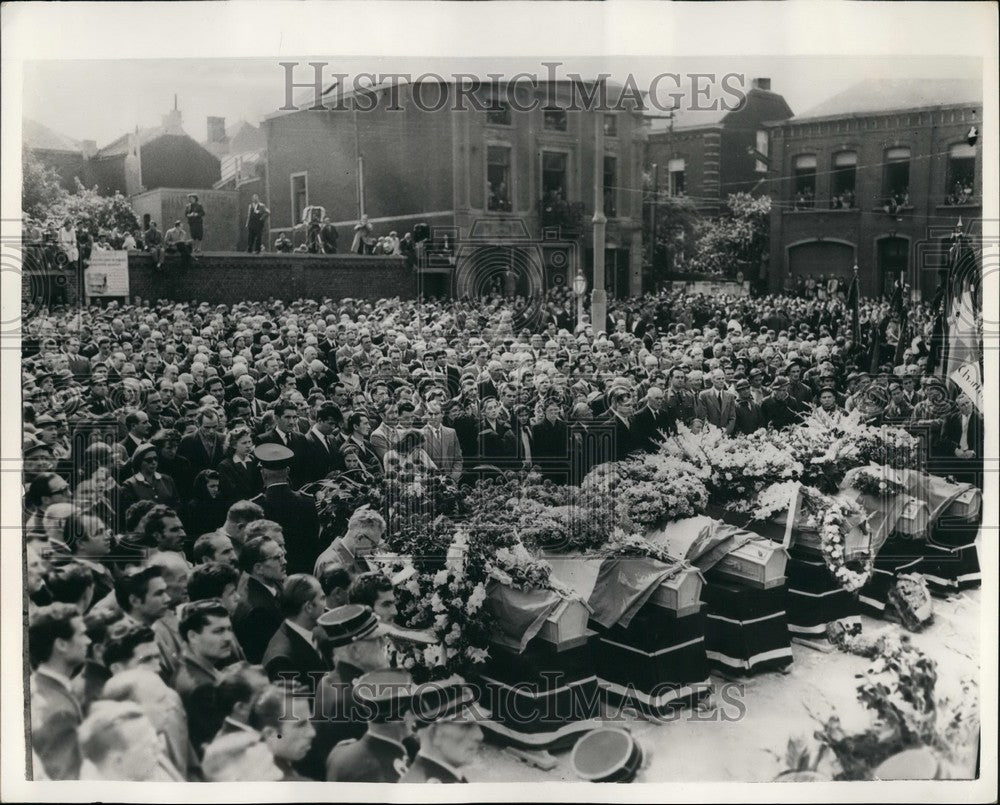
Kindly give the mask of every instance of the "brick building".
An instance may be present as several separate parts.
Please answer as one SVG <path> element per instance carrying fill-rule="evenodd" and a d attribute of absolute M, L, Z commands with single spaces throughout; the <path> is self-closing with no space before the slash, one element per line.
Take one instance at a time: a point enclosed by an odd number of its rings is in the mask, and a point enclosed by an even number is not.
<path fill-rule="evenodd" d="M 794 284 L 798 275 L 850 276 L 856 263 L 863 293 L 877 295 L 887 291 L 898 276 L 905 273 L 912 287 L 927 297 L 937 286 L 937 270 L 942 266 L 942 245 L 960 216 L 968 233 L 979 233 L 982 213 L 982 138 L 970 143 L 969 131 L 982 125 L 982 87 L 976 82 L 953 80 L 874 80 L 864 81 L 802 115 L 768 126 L 772 201 L 770 273 L 771 288 Z"/>
<path fill-rule="evenodd" d="M 735 103 L 729 98 L 726 105 L 717 100 L 717 109 L 695 109 L 693 100 L 689 99 L 665 121 L 654 121 L 655 129 L 648 134 L 645 162 L 647 171 L 658 169 L 660 191 L 672 196 L 688 196 L 704 214 L 715 215 L 729 194 L 739 192 L 760 192 L 767 165 L 756 157 L 754 150 L 766 155 L 765 122 L 784 120 L 793 114 L 782 95 L 772 91 L 770 78 L 755 78 L 735 109 L 724 108 Z"/>
<path fill-rule="evenodd" d="M 452 256 L 421 267 L 428 291 L 457 293 L 487 285 L 503 273 L 515 273 L 514 288 L 526 293 L 572 280 L 577 262 L 590 274 L 595 169 L 602 172 L 607 230 L 606 278 L 609 290 L 618 295 L 641 292 L 641 169 L 645 133 L 639 108 L 615 112 L 570 110 L 573 87 L 567 84 L 531 86 L 525 82 L 510 89 L 520 107 L 536 102 L 534 111 L 519 111 L 502 98 L 492 98 L 490 86 L 475 90 L 490 110 L 454 109 L 454 85 L 422 85 L 423 106 L 435 106 L 441 97 L 440 111 L 424 111 L 414 102 L 411 85 L 399 86 L 397 112 L 386 99 L 370 111 L 354 111 L 356 98 L 345 92 L 340 101 L 332 88 L 322 98 L 323 105 L 347 108 L 315 112 L 311 89 L 295 111 L 275 113 L 262 124 L 267 138 L 267 199 L 272 239 L 278 231 L 292 232 L 307 205 L 321 205 L 338 229 L 340 250 L 351 248 L 354 227 L 363 209 L 377 234 L 404 233 L 423 221 L 434 231 L 434 247 Z M 595 160 L 595 126 L 603 132 L 603 154 Z M 549 97 L 556 99 L 552 111 L 542 109 Z"/>

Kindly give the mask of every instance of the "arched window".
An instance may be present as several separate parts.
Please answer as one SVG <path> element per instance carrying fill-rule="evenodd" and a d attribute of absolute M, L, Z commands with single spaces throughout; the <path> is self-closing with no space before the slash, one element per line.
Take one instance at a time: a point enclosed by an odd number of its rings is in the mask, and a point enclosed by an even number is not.
<path fill-rule="evenodd" d="M 817 158 L 814 154 L 798 155 L 794 161 L 794 197 L 796 209 L 804 209 L 813 208 L 815 201 Z"/>
<path fill-rule="evenodd" d="M 841 151 L 833 155 L 831 183 L 831 208 L 838 209 L 850 209 L 855 207 L 857 153 L 853 151 Z"/>

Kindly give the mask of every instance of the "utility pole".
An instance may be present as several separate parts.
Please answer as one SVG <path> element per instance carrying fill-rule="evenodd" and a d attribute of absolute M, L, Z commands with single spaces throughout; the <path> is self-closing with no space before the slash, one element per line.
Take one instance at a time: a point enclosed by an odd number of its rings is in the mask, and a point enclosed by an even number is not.
<path fill-rule="evenodd" d="M 594 115 L 595 138 L 594 143 L 594 213 L 592 221 L 593 227 L 593 283 L 591 297 L 591 320 L 594 333 L 606 331 L 607 319 L 607 293 L 605 289 L 605 242 L 607 218 L 604 213 L 603 172 L 603 125 L 599 115 Z"/>
<path fill-rule="evenodd" d="M 652 205 L 650 235 L 650 264 L 655 273 L 656 265 L 655 259 L 656 257 L 657 233 L 659 188 L 659 165 L 655 163 L 652 165 L 654 177 L 654 188 Z"/>

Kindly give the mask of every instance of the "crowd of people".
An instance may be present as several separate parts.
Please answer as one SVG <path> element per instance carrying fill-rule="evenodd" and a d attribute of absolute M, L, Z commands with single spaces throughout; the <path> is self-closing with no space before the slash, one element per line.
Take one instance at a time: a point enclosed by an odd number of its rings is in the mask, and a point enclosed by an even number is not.
<path fill-rule="evenodd" d="M 382 478 L 443 474 L 460 483 L 512 469 L 534 467 L 556 483 L 577 483 L 593 464 L 649 450 L 681 426 L 746 434 L 762 427 L 784 428 L 813 415 L 835 422 L 856 411 L 864 422 L 900 425 L 927 436 L 931 458 L 950 474 L 973 476 L 982 468 L 982 417 L 947 381 L 926 371 L 932 329 L 929 309 L 914 304 L 907 313 L 912 338 L 895 366 L 893 347 L 870 373 L 868 342 L 891 309 L 888 301 L 862 300 L 859 343 L 841 294 L 717 298 L 668 291 L 611 303 L 606 333 L 575 317 L 570 293 L 556 290 L 537 305 L 503 297 L 434 301 L 332 299 L 226 305 L 137 301 L 103 307 L 45 309 L 25 320 L 23 345 L 24 521 L 32 747 L 35 779 L 460 781 L 480 739 L 471 690 L 460 678 L 436 684 L 430 693 L 392 665 L 391 641 L 413 639 L 397 627 L 393 585 L 365 561 L 385 532 L 381 513 L 361 507 L 334 533 L 321 530 L 312 485 L 330 478 L 377 485 Z"/>

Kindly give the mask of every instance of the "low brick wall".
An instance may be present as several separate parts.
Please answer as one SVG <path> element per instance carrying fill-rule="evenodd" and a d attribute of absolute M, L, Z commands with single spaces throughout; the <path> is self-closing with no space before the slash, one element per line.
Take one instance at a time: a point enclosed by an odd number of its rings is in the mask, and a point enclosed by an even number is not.
<path fill-rule="evenodd" d="M 272 254 L 251 255 L 236 252 L 208 253 L 199 256 L 197 264 L 187 270 L 182 269 L 177 258 L 168 257 L 162 270 L 155 271 L 151 255 L 136 252 L 129 255 L 130 295 L 150 299 L 165 299 L 230 304 L 245 300 L 258 301 L 273 298 L 288 301 L 300 298 L 388 298 L 397 296 L 407 299 L 414 298 L 417 292 L 417 273 L 407 266 L 404 258 L 350 255 Z"/>

